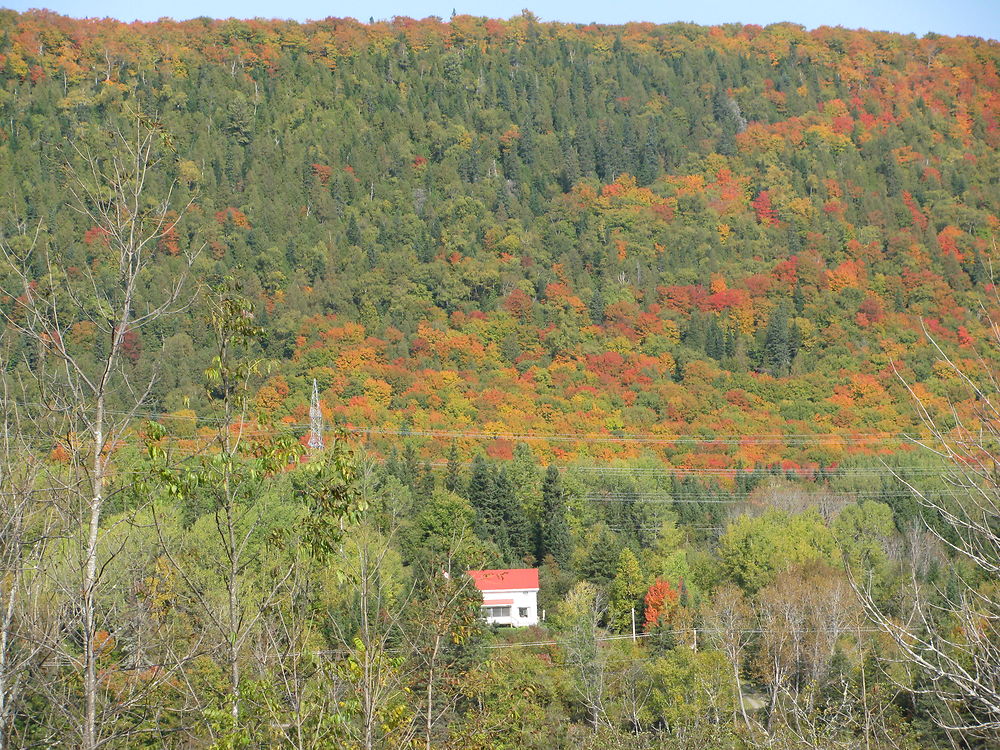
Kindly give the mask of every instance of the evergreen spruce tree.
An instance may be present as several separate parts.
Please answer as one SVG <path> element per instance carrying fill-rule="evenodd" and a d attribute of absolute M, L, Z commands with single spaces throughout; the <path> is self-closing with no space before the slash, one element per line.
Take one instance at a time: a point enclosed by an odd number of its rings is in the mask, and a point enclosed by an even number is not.
<path fill-rule="evenodd" d="M 978 285 L 988 282 L 990 279 L 990 275 L 985 265 L 981 254 L 978 248 L 974 248 L 972 262 L 968 264 L 967 272 L 973 284 Z"/>
<path fill-rule="evenodd" d="M 793 304 L 797 315 L 800 316 L 804 313 L 805 300 L 801 284 L 797 283 L 793 291 Z"/>
<path fill-rule="evenodd" d="M 593 136 L 589 128 L 585 126 L 578 129 L 574 142 L 578 156 L 579 169 L 582 176 L 595 176 L 596 172 L 595 155 L 593 140 Z"/>
<path fill-rule="evenodd" d="M 600 325 L 604 323 L 604 316 L 605 302 L 601 288 L 597 285 L 592 295 L 588 306 L 592 323 L 595 325 Z"/>
<path fill-rule="evenodd" d="M 797 323 L 792 322 L 788 329 L 788 342 L 789 362 L 793 361 L 801 347 L 802 341 L 802 335 Z"/>
<path fill-rule="evenodd" d="M 743 497 L 749 490 L 749 475 L 744 469 L 741 461 L 737 461 L 734 468 L 735 478 L 735 483 L 737 495 Z"/>
<path fill-rule="evenodd" d="M 429 498 L 433 493 L 435 485 L 432 466 L 429 461 L 425 461 L 422 468 L 420 483 L 420 493 L 423 499 Z"/>
<path fill-rule="evenodd" d="M 621 171 L 635 175 L 639 173 L 639 151 L 637 135 L 631 117 L 625 120 L 622 132 L 621 159 Z"/>
<path fill-rule="evenodd" d="M 565 499 L 563 495 L 559 473 L 555 465 L 549 465 L 545 475 L 542 488 L 542 504 L 539 525 L 536 557 L 540 563 L 549 555 L 561 566 L 565 567 L 568 563 L 571 546 L 570 536 L 566 516 Z"/>
<path fill-rule="evenodd" d="M 678 357 L 675 360 L 674 370 L 672 376 L 672 380 L 677 383 L 682 382 L 684 375 L 684 367 L 682 362 Z"/>
<path fill-rule="evenodd" d="M 568 192 L 580 178 L 579 158 L 576 149 L 568 139 L 563 146 L 563 162 L 560 177 L 560 181 L 564 192 Z"/>
<path fill-rule="evenodd" d="M 694 349 L 706 351 L 706 343 L 707 325 L 704 314 L 697 310 L 691 316 L 683 333 L 682 339 L 684 344 Z"/>
<path fill-rule="evenodd" d="M 458 493 L 460 486 L 460 479 L 459 470 L 460 472 L 457 447 L 456 443 L 452 441 L 448 453 L 446 471 L 444 482 L 445 489 L 451 492 Z"/>
<path fill-rule="evenodd" d="M 621 547 L 620 541 L 614 533 L 603 525 L 597 540 L 583 560 L 580 574 L 586 579 L 603 586 L 611 581 L 616 574 Z"/>
<path fill-rule="evenodd" d="M 420 466 L 416 452 L 412 444 L 407 444 L 404 449 L 400 469 L 400 478 L 403 483 L 410 488 L 412 492 L 417 492 L 419 485 Z"/>
<path fill-rule="evenodd" d="M 735 329 L 727 331 L 724 338 L 724 354 L 728 357 L 732 357 L 735 355 L 737 346 L 737 337 L 738 335 Z"/>
<path fill-rule="evenodd" d="M 761 354 L 761 362 L 763 370 L 775 376 L 786 374 L 790 360 L 788 314 L 785 306 L 781 305 L 774 310 L 766 328 Z"/>
<path fill-rule="evenodd" d="M 520 443 L 515 447 L 512 459 L 506 467 L 507 473 L 513 486 L 514 494 L 522 514 L 532 531 L 532 536 L 528 551 L 534 556 L 536 552 L 535 532 L 537 528 L 537 523 L 541 513 L 541 497 L 542 477 L 536 457 L 528 444 Z"/>
<path fill-rule="evenodd" d="M 707 355 L 717 360 L 722 358 L 725 354 L 725 345 L 722 331 L 719 326 L 715 316 L 711 316 L 705 335 L 705 351 Z"/>
<path fill-rule="evenodd" d="M 501 467 L 493 475 L 492 507 L 493 517 L 493 534 L 505 557 L 510 564 L 521 566 L 525 564 L 525 558 L 533 554 L 531 529 L 526 517 L 517 500 L 513 485 L 506 469 Z"/>
<path fill-rule="evenodd" d="M 465 493 L 467 498 L 478 513 L 483 512 L 488 507 L 492 482 L 489 467 L 482 455 L 477 455 L 472 462 L 470 477 Z"/>
<path fill-rule="evenodd" d="M 399 454 L 397 448 L 393 446 L 387 457 L 384 465 L 385 473 L 390 476 L 394 476 L 401 479 L 402 477 L 402 472 L 400 466 Z"/>
<path fill-rule="evenodd" d="M 480 538 L 495 544 L 505 564 L 511 564 L 513 556 L 507 526 L 507 520 L 510 515 L 509 505 L 516 504 L 510 484 L 502 471 L 495 471 L 481 455 L 474 458 L 468 490 L 468 498 L 476 513 L 476 531 Z"/>
<path fill-rule="evenodd" d="M 640 154 L 637 171 L 637 182 L 641 185 L 648 185 L 654 181 L 657 177 L 660 169 L 659 158 L 657 151 L 653 133 L 651 130 L 647 135 Z"/>

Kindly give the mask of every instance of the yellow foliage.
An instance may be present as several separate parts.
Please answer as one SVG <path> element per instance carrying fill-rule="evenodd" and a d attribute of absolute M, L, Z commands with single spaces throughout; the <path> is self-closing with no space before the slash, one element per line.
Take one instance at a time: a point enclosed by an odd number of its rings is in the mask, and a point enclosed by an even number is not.
<path fill-rule="evenodd" d="M 742 334 L 748 336 L 753 334 L 756 328 L 755 323 L 755 316 L 752 307 L 736 307 L 730 309 L 729 314 L 730 319 L 736 330 Z"/>
<path fill-rule="evenodd" d="M 377 353 L 373 347 L 367 346 L 354 349 L 349 349 L 341 353 L 337 360 L 336 365 L 338 369 L 350 372 L 354 372 L 369 364 L 375 363 L 378 358 Z"/>
<path fill-rule="evenodd" d="M 847 288 L 853 288 L 858 287 L 860 282 L 863 271 L 863 265 L 856 261 L 844 261 L 837 268 L 827 271 L 827 280 L 830 290 L 835 292 Z"/>
<path fill-rule="evenodd" d="M 818 333 L 815 324 L 809 319 L 796 317 L 793 321 L 799 329 L 800 335 L 801 346 L 806 349 L 812 349 L 819 341 Z"/>
<path fill-rule="evenodd" d="M 367 378 L 363 384 L 363 389 L 365 397 L 372 405 L 376 405 L 384 408 L 388 408 L 391 402 L 392 394 L 392 386 L 383 380 L 372 378 Z"/>
<path fill-rule="evenodd" d="M 791 199 L 786 202 L 781 213 L 785 215 L 788 219 L 805 223 L 812 221 L 817 210 L 811 200 L 805 197 L 796 197 Z"/>
<path fill-rule="evenodd" d="M 956 379 L 958 376 L 954 368 L 949 364 L 943 360 L 938 359 L 933 363 L 933 370 L 935 377 L 944 380 Z"/>
<path fill-rule="evenodd" d="M 674 320 L 663 320 L 663 327 L 661 335 L 672 344 L 675 345 L 680 344 L 681 334 L 679 326 Z"/>
<path fill-rule="evenodd" d="M 181 160 L 178 164 L 178 175 L 181 181 L 191 186 L 197 185 L 201 178 L 201 170 L 195 162 L 190 160 Z"/>

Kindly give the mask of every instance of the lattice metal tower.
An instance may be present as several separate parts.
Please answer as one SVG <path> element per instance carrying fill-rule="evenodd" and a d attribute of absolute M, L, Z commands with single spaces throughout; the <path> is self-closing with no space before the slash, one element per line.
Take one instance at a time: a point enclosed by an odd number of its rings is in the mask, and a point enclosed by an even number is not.
<path fill-rule="evenodd" d="M 310 434 L 308 442 L 308 447 L 312 450 L 317 451 L 322 450 L 324 446 L 323 437 L 324 426 L 322 413 L 320 405 L 317 381 L 314 378 L 310 409 Z"/>

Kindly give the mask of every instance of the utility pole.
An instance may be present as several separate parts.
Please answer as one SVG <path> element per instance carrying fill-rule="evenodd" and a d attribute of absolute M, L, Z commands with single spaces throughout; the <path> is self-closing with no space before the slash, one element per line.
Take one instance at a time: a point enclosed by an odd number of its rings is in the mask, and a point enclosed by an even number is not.
<path fill-rule="evenodd" d="M 636 639 L 635 613 L 635 609 L 633 606 L 631 609 L 631 627 L 632 637 L 633 643 Z"/>
<path fill-rule="evenodd" d="M 313 451 L 321 451 L 324 447 L 323 436 L 324 426 L 322 413 L 319 400 L 318 385 L 316 379 L 314 379 L 310 408 L 310 436 L 308 442 L 309 449 Z"/>

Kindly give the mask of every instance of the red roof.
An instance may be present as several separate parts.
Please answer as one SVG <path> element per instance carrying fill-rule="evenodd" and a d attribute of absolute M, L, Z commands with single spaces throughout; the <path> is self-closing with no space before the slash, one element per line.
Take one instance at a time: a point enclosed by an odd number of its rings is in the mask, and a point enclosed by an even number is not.
<path fill-rule="evenodd" d="M 499 569 L 497 570 L 472 570 L 467 573 L 473 578 L 478 591 L 498 591 L 522 589 L 527 590 L 539 588 L 538 569 Z"/>

